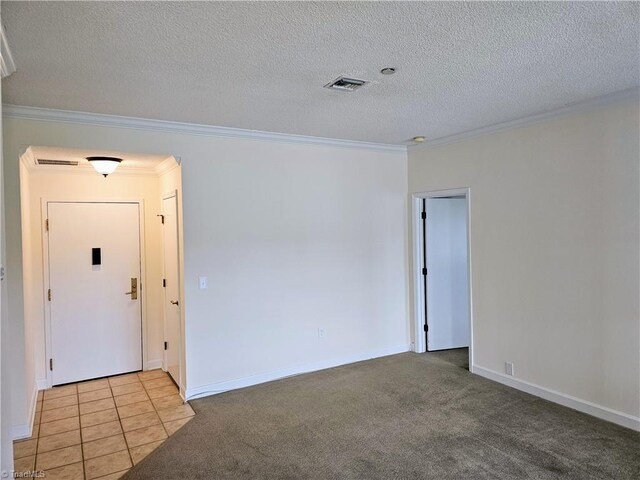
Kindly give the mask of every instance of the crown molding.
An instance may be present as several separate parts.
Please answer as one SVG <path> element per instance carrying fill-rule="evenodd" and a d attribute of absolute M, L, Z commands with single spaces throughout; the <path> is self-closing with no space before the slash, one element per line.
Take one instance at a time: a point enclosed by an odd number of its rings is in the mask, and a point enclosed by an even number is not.
<path fill-rule="evenodd" d="M 436 138 L 423 143 L 409 146 L 356 141 L 252 130 L 197 124 L 93 113 L 4 104 L 2 111 L 3 117 L 55 122 L 102 126 L 203 136 L 221 137 L 287 143 L 332 146 L 402 153 L 418 151 L 427 148 L 455 143 L 476 137 L 533 124 L 581 112 L 619 102 L 633 100 L 640 101 L 640 87 L 635 87 L 572 104 L 556 109 L 451 135 Z M 4 76 L 4 53 L 5 37 L 2 29 L 3 58 L 2 64 Z M 13 65 L 13 60 L 9 53 L 9 58 Z"/>
<path fill-rule="evenodd" d="M 174 156 L 170 156 L 158 164 L 154 170 L 154 172 L 157 176 L 161 176 L 179 167 L 180 165 L 179 161 Z"/>
<path fill-rule="evenodd" d="M 1 77 L 4 78 L 12 74 L 16 69 L 14 61 L 9 45 L 4 27 L 0 23 L 0 69 Z"/>
<path fill-rule="evenodd" d="M 451 135 L 433 139 L 423 143 L 409 146 L 408 151 L 413 152 L 433 147 L 456 143 L 472 138 L 538 123 L 556 118 L 584 112 L 595 108 L 602 107 L 619 102 L 635 100 L 640 102 L 640 87 L 632 88 L 597 97 L 581 102 L 574 103 L 560 108 L 512 120 L 491 125 Z"/>
<path fill-rule="evenodd" d="M 26 119 L 32 120 L 102 126 L 203 136 L 234 138 L 286 143 L 305 144 L 340 147 L 375 150 L 389 152 L 406 153 L 406 145 L 399 145 L 365 142 L 290 134 L 278 133 L 208 125 L 167 121 L 73 111 L 4 104 L 2 108 L 3 117 Z"/>
<path fill-rule="evenodd" d="M 32 152 L 31 148 L 24 146 L 20 148 L 18 159 L 20 163 L 30 172 L 36 170 L 35 158 Z"/>

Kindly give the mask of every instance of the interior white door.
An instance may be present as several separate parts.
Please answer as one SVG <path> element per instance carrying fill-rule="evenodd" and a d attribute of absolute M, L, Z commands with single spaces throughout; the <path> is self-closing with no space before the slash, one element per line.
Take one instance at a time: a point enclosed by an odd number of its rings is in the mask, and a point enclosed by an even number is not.
<path fill-rule="evenodd" d="M 174 195 L 163 199 L 162 205 L 163 215 L 163 239 L 164 261 L 165 297 L 164 303 L 165 323 L 165 365 L 168 372 L 177 384 L 181 386 L 180 371 L 181 345 L 180 310 L 180 293 L 178 227 L 178 221 L 177 214 L 178 210 L 177 199 Z"/>
<path fill-rule="evenodd" d="M 469 324 L 467 268 L 467 202 L 465 198 L 428 198 L 426 204 L 427 322 L 427 351 L 466 347 L 469 347 Z"/>
<path fill-rule="evenodd" d="M 142 369 L 140 226 L 139 203 L 78 203 L 48 202 L 47 207 L 48 229 L 51 351 L 51 373 L 54 385 L 62 384 L 135 371 Z M 134 277 L 138 283 L 137 296 L 129 294 Z"/>

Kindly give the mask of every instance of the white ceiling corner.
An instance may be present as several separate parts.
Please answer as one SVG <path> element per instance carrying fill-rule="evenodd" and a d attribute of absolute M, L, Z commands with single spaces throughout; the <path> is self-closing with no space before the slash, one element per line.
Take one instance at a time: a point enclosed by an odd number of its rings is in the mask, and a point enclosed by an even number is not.
<path fill-rule="evenodd" d="M 581 113 L 591 109 L 626 101 L 633 100 L 637 102 L 640 101 L 640 88 L 634 87 L 629 89 L 602 96 L 582 102 L 578 102 L 570 105 L 524 117 L 511 120 L 448 136 L 426 141 L 422 143 L 416 143 L 408 146 L 408 151 L 415 151 L 427 148 L 445 145 L 458 142 L 467 139 L 533 124 L 568 115 Z"/>

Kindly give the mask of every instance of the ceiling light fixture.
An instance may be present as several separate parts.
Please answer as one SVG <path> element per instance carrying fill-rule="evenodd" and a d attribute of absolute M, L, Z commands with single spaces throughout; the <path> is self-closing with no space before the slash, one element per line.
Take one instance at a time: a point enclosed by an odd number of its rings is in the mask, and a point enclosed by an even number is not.
<path fill-rule="evenodd" d="M 391 75 L 395 73 L 396 73 L 396 69 L 392 67 L 386 67 L 381 70 L 380 73 L 384 75 Z"/>
<path fill-rule="evenodd" d="M 122 159 L 117 157 L 97 156 L 85 157 L 95 169 L 99 173 L 106 177 L 110 174 L 114 172 L 118 166 L 122 161 Z"/>
<path fill-rule="evenodd" d="M 425 142 L 426 138 L 423 136 L 416 136 L 412 138 L 413 141 L 417 143 L 421 143 Z"/>

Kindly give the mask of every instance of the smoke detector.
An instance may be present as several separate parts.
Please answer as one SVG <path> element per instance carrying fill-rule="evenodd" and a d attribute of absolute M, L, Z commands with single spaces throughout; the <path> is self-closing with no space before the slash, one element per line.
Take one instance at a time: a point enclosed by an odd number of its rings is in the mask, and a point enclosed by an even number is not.
<path fill-rule="evenodd" d="M 344 77 L 339 77 L 323 87 L 336 90 L 347 91 L 353 91 L 363 86 L 367 83 L 366 81 L 352 78 Z"/>

